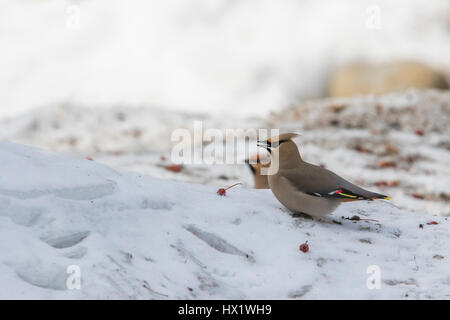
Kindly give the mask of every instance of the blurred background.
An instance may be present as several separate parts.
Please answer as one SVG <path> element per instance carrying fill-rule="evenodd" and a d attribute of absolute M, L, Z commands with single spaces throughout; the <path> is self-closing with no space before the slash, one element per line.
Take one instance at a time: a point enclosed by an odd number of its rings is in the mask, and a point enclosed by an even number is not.
<path fill-rule="evenodd" d="M 193 120 L 201 120 L 210 128 L 277 128 L 302 131 L 300 147 L 305 160 L 324 166 L 368 188 L 390 194 L 394 204 L 428 214 L 449 215 L 450 147 L 450 4 L 449 0 L 349 1 L 315 0 L 255 1 L 227 0 L 155 1 L 133 0 L 1 0 L 0 9 L 0 141 L 13 141 L 87 158 L 114 166 L 169 179 L 219 185 L 243 182 L 251 188 L 252 175 L 246 166 L 212 166 L 198 165 L 175 167 L 170 163 L 171 133 L 176 128 L 192 129 Z"/>

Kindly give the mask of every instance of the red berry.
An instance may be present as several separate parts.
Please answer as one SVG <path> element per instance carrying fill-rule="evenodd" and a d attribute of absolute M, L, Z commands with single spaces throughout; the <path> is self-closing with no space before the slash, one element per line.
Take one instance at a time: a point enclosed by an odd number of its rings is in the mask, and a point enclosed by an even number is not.
<path fill-rule="evenodd" d="M 305 243 L 301 244 L 299 248 L 300 250 L 301 251 L 305 253 L 307 253 L 309 250 L 309 245 L 307 243 L 308 241 L 305 242 Z"/>
<path fill-rule="evenodd" d="M 220 196 L 225 196 L 226 194 L 226 190 L 227 190 L 236 186 L 237 185 L 242 184 L 240 183 L 235 183 L 237 184 L 233 184 L 233 185 L 226 188 L 222 188 L 218 189 L 217 194 L 222 195 Z"/>
<path fill-rule="evenodd" d="M 435 221 L 431 221 L 426 224 L 431 225 L 436 225 L 439 223 Z"/>
<path fill-rule="evenodd" d="M 169 171 L 171 171 L 177 173 L 181 171 L 183 167 L 181 165 L 173 164 L 172 165 L 168 165 L 164 166 L 165 169 Z"/>

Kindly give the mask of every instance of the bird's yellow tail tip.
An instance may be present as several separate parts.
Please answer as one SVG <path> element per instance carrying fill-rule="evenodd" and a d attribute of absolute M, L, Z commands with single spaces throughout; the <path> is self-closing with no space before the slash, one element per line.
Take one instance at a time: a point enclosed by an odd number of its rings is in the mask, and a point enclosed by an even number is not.
<path fill-rule="evenodd" d="M 389 196 L 387 196 L 382 199 L 386 200 L 390 200 L 392 198 Z"/>

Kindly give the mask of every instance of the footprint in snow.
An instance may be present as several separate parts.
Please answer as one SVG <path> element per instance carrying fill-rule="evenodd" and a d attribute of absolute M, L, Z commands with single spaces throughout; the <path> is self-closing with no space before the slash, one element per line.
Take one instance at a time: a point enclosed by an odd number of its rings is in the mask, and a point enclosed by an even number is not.
<path fill-rule="evenodd" d="M 87 237 L 88 237 L 90 233 L 89 231 L 85 231 L 83 232 L 79 232 L 63 236 L 56 237 L 43 239 L 44 242 L 55 248 L 61 249 L 66 248 L 72 247 L 76 245 L 82 241 Z"/>
<path fill-rule="evenodd" d="M 192 225 L 188 225 L 183 227 L 184 228 L 203 241 L 211 247 L 218 251 L 225 253 L 242 256 L 249 260 L 251 262 L 255 262 L 254 257 L 240 250 L 229 243 L 225 240 L 216 235 L 202 230 Z"/>

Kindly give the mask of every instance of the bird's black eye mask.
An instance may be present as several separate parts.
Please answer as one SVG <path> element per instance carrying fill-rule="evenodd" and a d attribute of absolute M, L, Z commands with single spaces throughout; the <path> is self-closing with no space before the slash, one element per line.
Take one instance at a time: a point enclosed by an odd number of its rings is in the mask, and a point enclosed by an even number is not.
<path fill-rule="evenodd" d="M 286 142 L 290 140 L 279 140 L 281 141 L 272 142 L 268 142 L 268 146 L 271 148 L 276 148 L 280 146 L 281 144 Z"/>
<path fill-rule="evenodd" d="M 258 146 L 261 147 L 265 148 L 270 154 L 272 153 L 271 148 L 276 148 L 280 146 L 281 144 L 286 142 L 290 140 L 281 140 L 279 141 L 271 142 L 268 140 L 264 141 L 258 141 Z"/>

